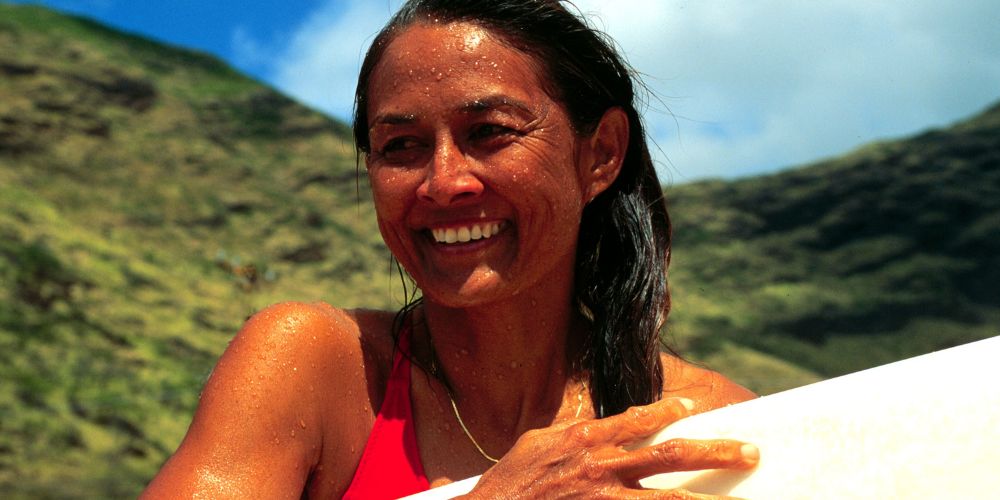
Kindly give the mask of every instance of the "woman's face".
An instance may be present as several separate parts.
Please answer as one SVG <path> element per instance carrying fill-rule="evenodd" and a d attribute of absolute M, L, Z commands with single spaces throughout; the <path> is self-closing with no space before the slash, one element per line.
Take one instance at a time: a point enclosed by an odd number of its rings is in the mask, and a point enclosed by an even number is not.
<path fill-rule="evenodd" d="M 577 233 L 588 187 L 580 159 L 587 141 L 576 136 L 564 108 L 543 91 L 538 64 L 529 56 L 497 41 L 487 30 L 468 23 L 430 24 L 410 25 L 389 44 L 369 82 L 368 116 L 371 151 L 367 163 L 381 232 L 389 248 L 417 282 L 427 297 L 448 306 L 469 306 L 504 299 L 532 287 L 571 283 Z"/>

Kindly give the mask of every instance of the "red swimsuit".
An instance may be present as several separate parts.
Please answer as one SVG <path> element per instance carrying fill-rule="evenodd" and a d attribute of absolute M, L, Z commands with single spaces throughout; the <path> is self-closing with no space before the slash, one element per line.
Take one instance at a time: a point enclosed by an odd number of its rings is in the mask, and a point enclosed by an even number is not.
<path fill-rule="evenodd" d="M 361 459 L 352 481 L 343 498 L 372 500 L 385 499 L 395 499 L 429 489 L 429 484 L 420 461 L 412 415 L 410 396 L 410 361 L 407 356 L 409 344 L 410 330 L 406 327 L 401 333 L 384 399 L 367 442 Z"/>

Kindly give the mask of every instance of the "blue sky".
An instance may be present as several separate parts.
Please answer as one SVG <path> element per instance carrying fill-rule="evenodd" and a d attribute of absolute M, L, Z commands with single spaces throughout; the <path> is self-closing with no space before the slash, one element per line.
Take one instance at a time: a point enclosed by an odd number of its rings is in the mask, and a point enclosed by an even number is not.
<path fill-rule="evenodd" d="M 893 138 L 952 123 L 1000 100 L 1000 4 L 993 0 L 936 1 L 826 0 L 817 3 L 794 0 L 577 0 L 573 3 L 598 27 L 610 33 L 658 96 L 644 113 L 651 135 L 663 152 L 656 156 L 665 181 L 679 183 L 709 177 L 731 178 L 764 173 L 842 153 L 870 141 Z M 60 10 L 82 14 L 126 30 L 171 43 L 212 53 L 301 101 L 337 117 L 347 120 L 358 63 L 370 39 L 399 4 L 399 0 L 171 0 L 45 0 L 38 2 Z"/>

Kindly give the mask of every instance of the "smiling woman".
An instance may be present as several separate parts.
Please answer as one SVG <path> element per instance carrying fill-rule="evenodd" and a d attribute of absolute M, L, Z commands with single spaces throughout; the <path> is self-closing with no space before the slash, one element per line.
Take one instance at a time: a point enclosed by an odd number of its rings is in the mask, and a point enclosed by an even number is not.
<path fill-rule="evenodd" d="M 343 311 L 324 304 L 279 304 L 254 315 L 232 343 L 210 378 L 186 439 L 145 493 L 149 497 L 203 494 L 210 496 L 394 498 L 485 472 L 472 496 L 642 496 L 684 498 L 692 494 L 641 490 L 638 479 L 662 471 L 754 466 L 757 450 L 740 442 L 675 440 L 629 452 L 625 447 L 685 415 L 753 397 L 749 392 L 714 373 L 690 365 L 658 350 L 658 331 L 670 307 L 665 275 L 669 254 L 669 221 L 635 104 L 631 73 L 606 41 L 555 0 L 426 0 L 407 3 L 375 39 L 360 73 L 356 103 L 355 136 L 370 178 L 380 230 L 389 248 L 422 290 L 423 298 L 398 312 Z"/>

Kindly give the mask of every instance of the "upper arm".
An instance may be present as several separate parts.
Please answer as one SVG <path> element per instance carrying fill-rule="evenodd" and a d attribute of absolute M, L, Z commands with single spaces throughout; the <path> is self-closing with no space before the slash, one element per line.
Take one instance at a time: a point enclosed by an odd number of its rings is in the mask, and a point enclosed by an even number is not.
<path fill-rule="evenodd" d="M 348 344 L 358 342 L 350 319 L 331 308 L 318 305 L 288 303 L 270 307 L 253 316 L 234 339 L 220 359 L 207 382 L 191 425 L 182 443 L 143 494 L 147 498 L 204 495 L 213 498 L 299 498 L 322 447 L 324 422 L 313 386 L 322 380 L 324 388 L 335 390 L 339 387 L 336 367 L 330 367 L 328 354 L 333 350 L 351 351 Z"/>
<path fill-rule="evenodd" d="M 663 353 L 660 358 L 664 369 L 664 378 L 663 397 L 685 397 L 691 399 L 695 402 L 694 412 L 698 413 L 757 398 L 755 393 L 734 382 L 717 372 L 695 366 L 673 356 Z"/>

